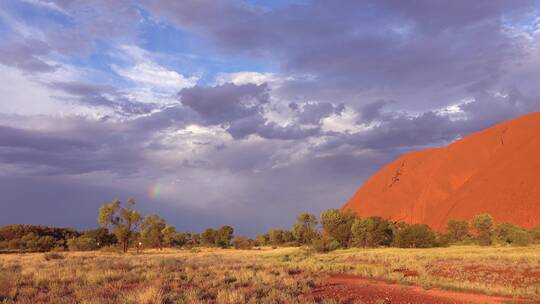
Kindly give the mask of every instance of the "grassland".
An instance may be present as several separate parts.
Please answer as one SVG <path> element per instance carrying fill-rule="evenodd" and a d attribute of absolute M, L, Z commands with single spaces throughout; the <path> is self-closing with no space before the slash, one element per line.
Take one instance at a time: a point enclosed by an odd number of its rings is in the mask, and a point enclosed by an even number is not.
<path fill-rule="evenodd" d="M 478 292 L 540 300 L 540 246 L 518 248 L 487 248 L 468 246 L 430 249 L 397 249 L 393 248 L 340 250 L 327 254 L 315 254 L 299 248 L 253 250 L 211 249 L 146 251 L 138 255 L 134 253 L 122 254 L 103 252 L 88 252 L 9 254 L 0 255 L 0 302 L 9 303 L 245 303 L 338 303 L 340 299 L 314 299 L 311 295 L 312 291 L 325 285 L 329 274 L 350 274 L 400 284 L 405 288 L 414 285 L 427 289 L 439 288 L 463 292 Z"/>

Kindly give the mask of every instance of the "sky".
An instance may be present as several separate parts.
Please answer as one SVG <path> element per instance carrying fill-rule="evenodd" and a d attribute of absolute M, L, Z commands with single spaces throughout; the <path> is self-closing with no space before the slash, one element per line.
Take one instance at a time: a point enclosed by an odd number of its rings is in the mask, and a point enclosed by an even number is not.
<path fill-rule="evenodd" d="M 88 229 L 97 227 L 97 208 L 108 201 L 133 197 L 144 214 L 158 213 L 179 230 L 201 231 L 205 228 L 231 224 L 239 234 L 253 235 L 274 228 L 289 228 L 298 212 L 319 213 L 325 209 L 341 207 L 367 178 L 393 159 L 410 151 L 446 145 L 464 136 L 516 116 L 540 110 L 540 2 L 528 0 L 478 0 L 474 1 L 400 0 L 361 1 L 355 0 L 180 0 L 4 0 L 0 2 L 0 224 L 29 223 Z"/>

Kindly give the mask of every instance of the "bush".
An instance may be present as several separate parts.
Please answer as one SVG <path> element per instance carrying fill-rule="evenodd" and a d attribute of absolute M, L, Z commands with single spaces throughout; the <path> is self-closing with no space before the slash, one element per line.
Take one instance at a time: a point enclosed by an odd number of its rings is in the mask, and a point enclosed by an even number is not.
<path fill-rule="evenodd" d="M 98 249 L 98 246 L 96 240 L 92 238 L 82 236 L 77 238 L 72 238 L 68 240 L 68 246 L 69 250 L 74 251 L 89 251 Z"/>
<path fill-rule="evenodd" d="M 487 246 L 492 244 L 493 226 L 493 220 L 492 216 L 486 213 L 487 214 L 482 214 L 477 216 L 473 218 L 472 222 L 472 226 L 476 231 L 476 237 L 479 244 L 483 246 Z"/>
<path fill-rule="evenodd" d="M 536 244 L 540 244 L 540 226 L 539 226 L 532 228 L 529 232 L 529 233 L 531 237 L 532 242 Z"/>
<path fill-rule="evenodd" d="M 326 253 L 340 248 L 340 242 L 333 238 L 329 237 L 324 237 L 317 239 L 313 240 L 311 246 L 310 244 L 310 249 L 316 252 L 321 253 Z"/>
<path fill-rule="evenodd" d="M 252 249 L 253 246 L 252 243 L 247 237 L 243 236 L 236 236 L 233 240 L 233 245 L 235 249 Z"/>
<path fill-rule="evenodd" d="M 531 244 L 532 242 L 532 237 L 526 230 L 520 229 L 512 232 L 511 237 L 511 245 L 514 246 L 527 246 Z"/>
<path fill-rule="evenodd" d="M 415 224 L 406 227 L 398 231 L 395 239 L 395 243 L 398 247 L 405 248 L 427 248 L 435 246 L 436 242 L 436 238 L 435 234 L 430 227 L 424 224 Z"/>
<path fill-rule="evenodd" d="M 325 232 L 331 237 L 340 242 L 342 247 L 347 247 L 350 245 L 352 236 L 351 228 L 357 216 L 348 209 L 342 212 L 338 209 L 329 209 L 321 214 L 321 224 Z"/>
<path fill-rule="evenodd" d="M 440 233 L 436 233 L 436 237 L 435 244 L 433 244 L 437 247 L 448 247 L 452 242 L 452 237 L 448 234 Z"/>
<path fill-rule="evenodd" d="M 447 224 L 447 229 L 450 241 L 455 243 L 456 242 L 460 242 L 464 240 L 468 237 L 469 233 L 469 224 L 465 221 L 454 220 L 450 220 Z"/>
<path fill-rule="evenodd" d="M 352 242 L 354 246 L 361 247 L 368 247 L 389 246 L 393 240 L 393 228 L 390 222 L 380 217 L 367 217 L 369 218 L 362 219 L 356 218 L 353 223 L 351 228 L 352 232 Z"/>

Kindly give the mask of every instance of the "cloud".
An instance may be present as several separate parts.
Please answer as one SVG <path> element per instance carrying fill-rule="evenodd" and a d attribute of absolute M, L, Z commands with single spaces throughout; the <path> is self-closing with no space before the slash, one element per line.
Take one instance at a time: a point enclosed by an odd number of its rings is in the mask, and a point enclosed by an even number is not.
<path fill-rule="evenodd" d="M 143 211 L 162 213 L 181 229 L 200 229 L 221 224 L 232 224 L 242 233 L 254 234 L 275 226 L 287 227 L 298 211 L 318 212 L 344 203 L 367 177 L 400 154 L 416 149 L 439 146 L 509 118 L 540 109 L 540 90 L 537 84 L 540 61 L 538 41 L 531 38 L 536 28 L 529 20 L 533 1 L 411 1 L 303 1 L 267 8 L 242 0 L 127 1 L 27 0 L 22 11 L 2 2 L 0 17 L 6 26 L 0 44 L 0 151 L 0 191 L 5 194 L 0 205 L 0 223 L 12 218 L 33 222 L 46 213 L 46 222 L 64 226 L 66 218 L 48 211 L 63 207 L 74 215 L 67 223 L 95 225 L 95 219 L 85 215 L 113 197 L 138 196 Z M 24 15 L 24 10 L 39 10 L 41 18 Z M 23 210 L 36 210 L 31 216 Z"/>
<path fill-rule="evenodd" d="M 217 124 L 226 123 L 257 114 L 261 109 L 261 105 L 269 101 L 269 96 L 265 85 L 244 84 L 244 85 L 224 84 L 213 87 L 204 87 L 198 86 L 180 91 L 179 96 L 183 105 L 192 109 L 200 115 L 203 121 L 209 124 Z"/>
<path fill-rule="evenodd" d="M 171 94 L 183 89 L 195 86 L 200 78 L 196 76 L 187 77 L 173 70 L 170 70 L 154 62 L 150 57 L 151 56 L 147 51 L 135 46 L 123 46 L 121 49 L 122 56 L 125 61 L 125 55 L 129 56 L 131 62 L 125 67 L 120 67 L 116 65 L 113 65 L 113 70 L 121 76 L 138 84 L 152 89 L 158 91 L 163 91 Z"/>
<path fill-rule="evenodd" d="M 221 73 L 217 75 L 216 80 L 216 84 L 221 85 L 227 83 L 231 83 L 237 85 L 251 84 L 260 85 L 267 83 L 273 82 L 277 80 L 277 77 L 272 73 L 265 73 L 253 72 L 243 71 L 245 72 L 225 73 Z"/>

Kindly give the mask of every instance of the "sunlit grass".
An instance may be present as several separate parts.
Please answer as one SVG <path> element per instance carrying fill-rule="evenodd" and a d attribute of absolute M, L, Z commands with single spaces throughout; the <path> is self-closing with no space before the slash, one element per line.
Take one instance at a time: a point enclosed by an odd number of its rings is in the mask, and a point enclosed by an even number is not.
<path fill-rule="evenodd" d="M 338 250 L 327 254 L 315 254 L 308 250 L 299 248 L 286 248 L 255 250 L 211 249 L 147 251 L 140 254 L 130 253 L 124 255 L 104 252 L 62 252 L 53 257 L 42 253 L 0 255 L 0 296 L 5 303 L 239 303 L 312 303 L 307 296 L 313 288 L 321 285 L 327 273 L 350 273 L 401 284 L 405 287 L 412 284 L 427 288 L 441 288 L 459 291 L 470 291 L 535 299 L 540 299 L 540 246 L 522 248 L 465 246 L 461 247 L 422 249 L 401 249 L 395 248 Z"/>

